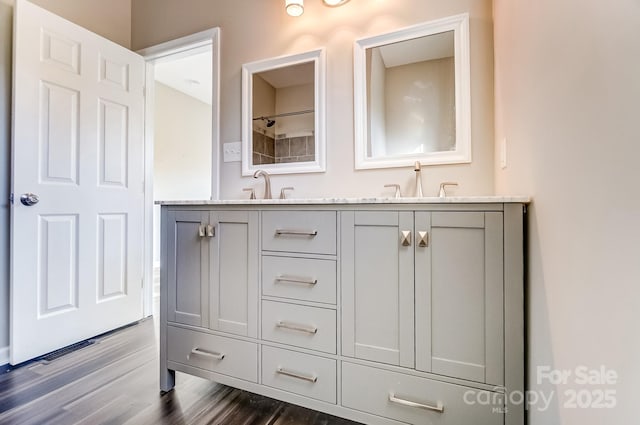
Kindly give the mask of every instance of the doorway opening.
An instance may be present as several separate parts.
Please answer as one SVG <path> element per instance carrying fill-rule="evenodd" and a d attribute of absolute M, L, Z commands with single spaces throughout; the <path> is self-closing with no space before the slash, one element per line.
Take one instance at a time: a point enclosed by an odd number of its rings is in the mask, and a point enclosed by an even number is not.
<path fill-rule="evenodd" d="M 145 49 L 139 52 L 147 61 L 146 82 L 145 151 L 146 170 L 145 189 L 146 196 L 145 209 L 146 227 L 145 282 L 154 282 L 145 286 L 145 315 L 150 315 L 157 312 L 159 292 L 160 240 L 160 206 L 154 202 L 166 200 L 202 200 L 218 198 L 219 102 L 219 29 L 215 28 Z"/>

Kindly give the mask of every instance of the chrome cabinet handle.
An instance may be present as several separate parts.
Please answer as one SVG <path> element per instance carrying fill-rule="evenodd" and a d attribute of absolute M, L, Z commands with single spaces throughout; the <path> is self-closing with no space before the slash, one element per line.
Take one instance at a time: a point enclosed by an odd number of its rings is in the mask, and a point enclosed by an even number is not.
<path fill-rule="evenodd" d="M 39 202 L 39 198 L 36 194 L 30 193 L 26 193 L 21 195 L 20 200 L 23 205 L 27 206 L 31 206 L 36 204 Z"/>
<path fill-rule="evenodd" d="M 411 246 L 411 231 L 401 231 L 401 242 L 402 246 Z"/>
<path fill-rule="evenodd" d="M 304 284 L 312 285 L 316 285 L 319 281 L 317 279 L 287 275 L 278 275 L 275 279 L 276 282 L 288 282 Z"/>
<path fill-rule="evenodd" d="M 200 224 L 198 228 L 198 233 L 199 237 L 205 237 L 206 233 L 206 226 L 204 224 Z"/>
<path fill-rule="evenodd" d="M 313 383 L 317 382 L 318 377 L 314 374 L 310 376 L 306 375 L 280 367 L 278 367 L 276 371 L 279 374 L 284 375 L 303 380 L 308 381 Z"/>
<path fill-rule="evenodd" d="M 388 400 L 393 403 L 408 407 L 419 408 L 440 413 L 444 413 L 444 407 L 442 402 L 438 401 L 436 406 L 427 405 L 399 398 L 397 398 L 394 392 L 389 392 Z"/>
<path fill-rule="evenodd" d="M 206 236 L 209 237 L 215 237 L 215 226 L 210 224 L 206 226 Z"/>
<path fill-rule="evenodd" d="M 421 247 L 428 247 L 429 245 L 429 233 L 425 231 L 419 231 L 418 234 L 418 246 Z"/>
<path fill-rule="evenodd" d="M 289 322 L 283 321 L 279 321 L 276 323 L 276 327 L 281 328 L 309 333 L 310 334 L 317 334 L 318 328 L 314 326 L 307 326 Z"/>
<path fill-rule="evenodd" d="M 276 229 L 275 234 L 275 235 L 279 236 L 283 235 L 306 236 L 314 237 L 317 236 L 318 232 L 317 230 L 310 230 L 288 229 Z"/>
<path fill-rule="evenodd" d="M 224 353 L 212 352 L 195 347 L 191 352 L 191 355 L 198 355 L 216 360 L 222 360 L 226 357 Z"/>

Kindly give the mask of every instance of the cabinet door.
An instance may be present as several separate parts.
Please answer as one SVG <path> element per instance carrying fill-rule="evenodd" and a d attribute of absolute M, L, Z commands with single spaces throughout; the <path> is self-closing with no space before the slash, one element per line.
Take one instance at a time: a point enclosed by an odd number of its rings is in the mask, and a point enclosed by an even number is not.
<path fill-rule="evenodd" d="M 206 327 L 208 323 L 208 310 L 207 306 L 208 294 L 208 267 L 209 263 L 208 248 L 203 231 L 208 219 L 208 213 L 200 211 L 169 211 L 166 230 L 167 250 L 168 304 L 167 321 Z"/>
<path fill-rule="evenodd" d="M 503 384 L 503 237 L 502 212 L 416 212 L 415 218 L 416 232 L 428 232 L 430 241 L 427 246 L 415 245 L 416 277 L 416 369 L 491 384 Z"/>
<path fill-rule="evenodd" d="M 227 211 L 225 212 L 210 212 L 209 222 L 213 229 L 213 236 L 209 238 L 210 246 L 210 274 L 211 290 L 209 298 L 210 312 L 210 328 L 243 336 L 257 337 L 258 287 L 258 257 L 259 253 L 258 238 L 258 211 Z"/>
<path fill-rule="evenodd" d="M 413 212 L 359 212 L 343 212 L 341 216 L 341 261 L 343 321 L 342 340 L 342 355 L 408 367 L 414 367 L 414 327 L 413 278 L 414 262 L 413 239 L 406 246 L 402 242 L 402 232 L 407 232 L 413 238 Z"/>

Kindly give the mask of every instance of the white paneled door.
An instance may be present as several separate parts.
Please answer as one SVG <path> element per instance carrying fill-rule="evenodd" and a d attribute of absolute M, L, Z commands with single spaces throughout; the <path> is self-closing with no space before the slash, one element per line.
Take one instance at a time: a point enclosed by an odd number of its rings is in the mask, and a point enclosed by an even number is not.
<path fill-rule="evenodd" d="M 24 0 L 17 0 L 15 9 L 12 191 L 14 195 L 12 210 L 11 258 L 11 363 L 16 364 L 140 319 L 142 315 L 144 176 L 143 150 L 144 60 L 138 55 Z"/>

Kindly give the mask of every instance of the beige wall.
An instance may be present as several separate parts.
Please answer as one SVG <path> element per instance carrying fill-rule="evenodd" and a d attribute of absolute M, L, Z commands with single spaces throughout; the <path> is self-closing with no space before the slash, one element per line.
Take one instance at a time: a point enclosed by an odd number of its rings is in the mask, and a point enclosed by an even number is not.
<path fill-rule="evenodd" d="M 530 409 L 531 424 L 628 424 L 638 422 L 637 398 L 640 375 L 640 197 L 638 165 L 640 153 L 640 3 L 636 0 L 601 1 L 597 0 L 494 0 L 496 66 L 496 141 L 507 138 L 508 166 L 505 170 L 496 169 L 496 185 L 498 193 L 520 193 L 532 195 L 534 200 L 529 216 L 528 270 L 529 384 L 532 391 L 556 392 L 553 405 L 545 412 Z M 572 409 L 564 407 L 566 389 L 595 390 L 608 387 L 585 385 L 556 386 L 537 382 L 536 367 L 546 366 L 572 370 L 581 365 L 596 368 L 602 365 L 619 373 L 618 385 L 608 386 L 616 391 L 617 405 L 616 409 Z"/>
<path fill-rule="evenodd" d="M 253 79 L 253 102 L 252 106 L 253 118 L 271 116 L 275 114 L 276 92 L 275 88 L 263 79 L 260 75 L 254 74 Z M 256 131 L 260 131 L 264 130 L 269 137 L 274 138 L 275 132 L 275 126 L 270 127 L 266 127 L 266 122 L 262 120 L 255 120 L 252 128 Z"/>
<path fill-rule="evenodd" d="M 93 32 L 98 34 L 123 46 L 131 48 L 131 0 L 28 0 L 68 20 L 86 28 Z"/>
<path fill-rule="evenodd" d="M 314 110 L 314 84 L 305 84 L 280 88 L 276 90 L 276 114 L 294 112 L 298 112 L 306 110 Z M 315 113 L 309 113 L 303 114 L 276 118 L 276 134 L 286 134 L 310 132 L 315 128 Z"/>
<path fill-rule="evenodd" d="M 324 47 L 327 54 L 327 172 L 323 174 L 276 176 L 271 180 L 275 190 L 282 186 L 295 186 L 294 196 L 349 195 L 376 195 L 389 194 L 382 186 L 387 183 L 401 183 L 405 192 L 412 191 L 414 174 L 411 168 L 378 170 L 354 171 L 353 136 L 353 43 L 355 39 L 454 14 L 470 12 L 471 46 L 473 164 L 465 165 L 428 167 L 424 172 L 424 186 L 427 193 L 436 195 L 439 182 L 449 180 L 460 181 L 459 194 L 487 194 L 493 192 L 493 60 L 491 0 L 405 0 L 383 1 L 364 0 L 352 1 L 339 8 L 324 7 L 321 1 L 306 1 L 304 15 L 296 19 L 286 15 L 282 1 L 246 0 L 191 0 L 187 8 L 182 0 L 132 0 L 132 45 L 135 50 L 216 26 L 221 27 L 221 143 L 241 140 L 241 65 L 247 62 Z M 250 178 L 241 178 L 240 162 L 221 164 L 221 197 L 226 198 L 246 197 L 241 188 L 260 184 Z"/>

